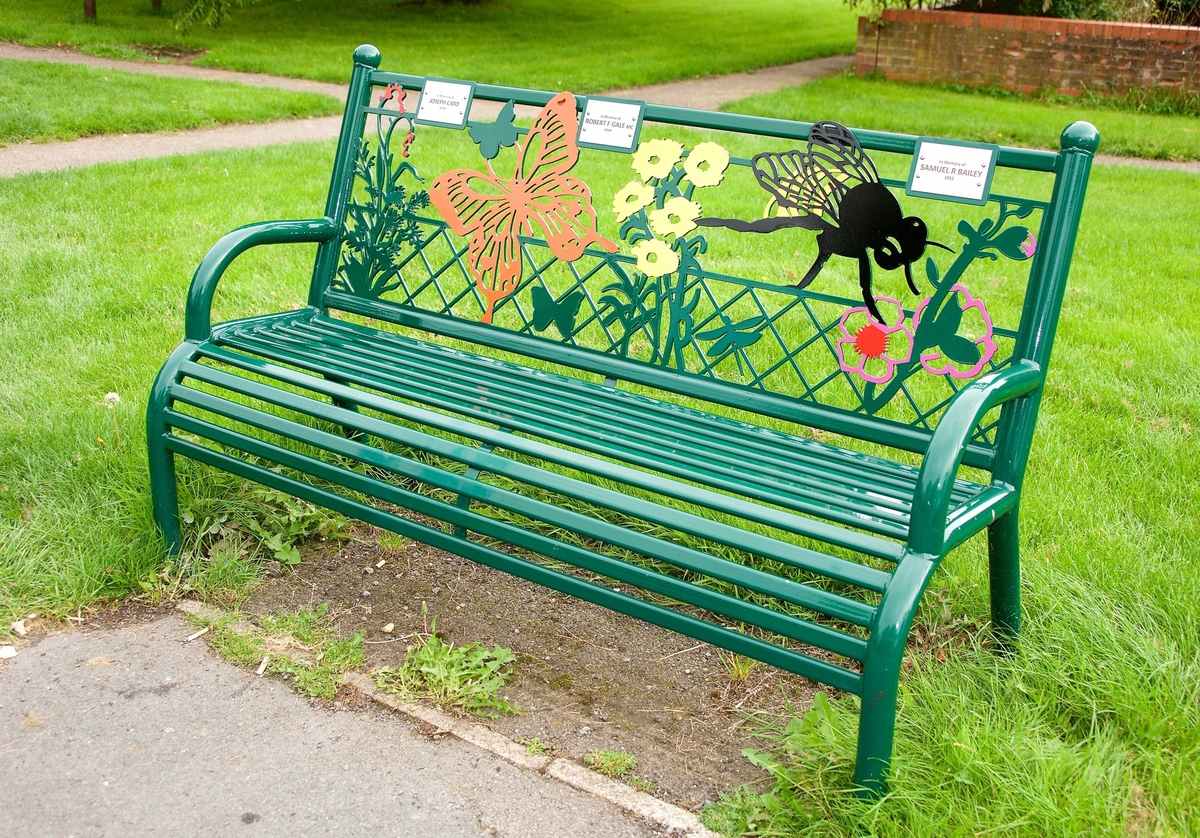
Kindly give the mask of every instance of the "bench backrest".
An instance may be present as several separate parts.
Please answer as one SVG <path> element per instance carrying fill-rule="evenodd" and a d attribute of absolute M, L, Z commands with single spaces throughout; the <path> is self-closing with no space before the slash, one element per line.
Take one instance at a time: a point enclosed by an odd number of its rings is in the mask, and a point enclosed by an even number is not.
<path fill-rule="evenodd" d="M 474 100 L 505 104 L 497 118 L 449 130 L 415 121 L 416 111 L 403 109 L 404 91 L 422 91 L 425 77 L 378 71 L 379 52 L 359 47 L 326 209 L 344 234 L 318 251 L 309 303 L 573 368 L 921 453 L 950 397 L 971 380 L 1024 358 L 1045 368 L 1050 355 L 1097 134 L 1086 122 L 1064 130 L 1062 153 L 999 147 L 987 202 L 980 206 L 914 195 L 904 179 L 918 142 L 915 136 L 860 130 L 841 136 L 836 126 L 645 104 L 636 153 L 580 147 L 575 132 L 587 98 L 519 88 L 475 84 Z M 1033 414 L 989 416 L 966 451 L 965 464 L 991 469 L 1008 436 L 1031 435 Z M 510 103 L 539 109 L 532 130 L 512 124 Z M 832 252 L 810 285 L 796 287 L 819 248 Z M 907 261 L 917 293 L 911 293 L 902 263 Z"/>

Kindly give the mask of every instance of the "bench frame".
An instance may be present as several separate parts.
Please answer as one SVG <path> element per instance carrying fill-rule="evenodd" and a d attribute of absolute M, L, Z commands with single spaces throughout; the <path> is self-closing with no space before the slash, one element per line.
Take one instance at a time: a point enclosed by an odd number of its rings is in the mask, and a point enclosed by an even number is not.
<path fill-rule="evenodd" d="M 909 630 L 920 600 L 936 568 L 949 551 L 986 525 L 988 534 L 991 617 L 1000 650 L 1012 650 L 1021 625 L 1018 519 L 1020 495 L 1090 168 L 1100 137 L 1088 123 L 1075 123 L 1063 132 L 1061 153 L 1001 148 L 999 164 L 1055 174 L 1054 190 L 1043 216 L 1038 254 L 1010 364 L 961 388 L 932 432 L 907 439 L 897 433 L 884 434 L 858 414 L 827 412 L 768 393 L 742 395 L 742 407 L 828 431 L 925 453 L 913 498 L 909 534 L 874 612 L 860 680 L 849 685 L 862 699 L 855 783 L 868 796 L 883 794 L 892 751 L 899 674 Z M 306 315 L 333 309 L 367 315 L 378 314 L 369 304 L 329 288 L 350 196 L 352 155 L 363 134 L 361 109 L 368 106 L 373 86 L 388 82 L 420 90 L 421 77 L 379 72 L 380 55 L 372 46 L 355 50 L 355 65 L 324 218 L 248 225 L 223 237 L 204 258 L 194 276 L 187 298 L 185 341 L 169 356 L 151 390 L 147 413 L 150 476 L 155 519 L 173 553 L 181 545 L 174 457 L 178 453 L 288 492 L 347 515 L 582 598 L 797 672 L 772 644 L 540 567 L 535 563 L 480 547 L 462 533 L 438 531 L 173 435 L 172 428 L 187 430 L 187 419 L 173 409 L 184 378 L 197 373 L 197 359 L 213 354 L 211 312 L 216 287 L 228 266 L 246 250 L 264 245 L 318 243 Z M 728 404 L 731 398 L 721 384 L 612 356 L 599 362 L 594 352 L 564 345 L 532 345 L 489 326 L 434 318 L 414 310 L 399 319 L 400 324 L 606 373 L 611 376 Z M 810 123 L 647 105 L 646 122 L 696 126 L 800 141 L 807 137 Z M 1002 498 L 976 511 L 972 527 L 946 525 L 957 473 L 963 464 L 991 471 L 993 485 L 1007 489 Z M 385 422 L 362 416 L 344 443 L 361 462 L 390 466 L 389 454 L 369 447 L 365 433 L 387 433 Z M 363 393 L 328 375 L 324 393 L 332 402 L 327 419 L 351 421 Z M 545 106 L 552 93 L 478 84 L 475 98 Z M 864 148 L 912 154 L 916 137 L 857 130 Z M 986 413 L 1003 406 L 992 451 L 974 445 L 973 438 Z M 248 453 L 266 449 L 244 434 L 226 430 L 223 442 Z M 287 465 L 317 477 L 322 476 L 320 461 L 298 455 Z M 847 690 L 848 684 L 815 667 L 802 673 Z"/>

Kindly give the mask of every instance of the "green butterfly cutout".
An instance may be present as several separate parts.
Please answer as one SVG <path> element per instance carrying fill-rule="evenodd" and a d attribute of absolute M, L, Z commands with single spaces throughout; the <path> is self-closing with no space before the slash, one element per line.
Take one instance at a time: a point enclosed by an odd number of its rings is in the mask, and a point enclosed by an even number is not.
<path fill-rule="evenodd" d="M 479 122 L 469 122 L 468 132 L 473 141 L 478 144 L 481 155 L 486 159 L 493 159 L 498 155 L 500 148 L 514 146 L 519 133 L 513 123 L 515 112 L 515 103 L 511 99 L 501 110 L 496 121 L 491 123 Z"/>
<path fill-rule="evenodd" d="M 569 338 L 574 331 L 577 313 L 584 297 L 583 291 L 577 288 L 565 295 L 561 300 L 556 302 L 549 292 L 543 286 L 535 285 L 531 290 L 534 311 L 532 323 L 534 329 L 541 333 L 553 323 L 564 338 Z"/>

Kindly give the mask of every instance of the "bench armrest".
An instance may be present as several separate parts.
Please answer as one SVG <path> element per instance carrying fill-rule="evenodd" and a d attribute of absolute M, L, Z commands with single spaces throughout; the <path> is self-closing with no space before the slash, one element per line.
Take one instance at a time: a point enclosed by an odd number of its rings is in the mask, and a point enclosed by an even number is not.
<path fill-rule="evenodd" d="M 211 306 L 216 287 L 225 270 L 236 257 L 252 247 L 268 244 L 326 242 L 335 237 L 338 231 L 333 221 L 327 218 L 309 220 L 275 221 L 244 226 L 223 236 L 207 253 L 194 274 L 188 294 L 185 321 L 186 340 L 201 341 L 211 337 Z"/>
<path fill-rule="evenodd" d="M 1036 391 L 1044 382 L 1044 374 L 1039 366 L 1029 361 L 1019 361 L 1012 366 L 978 379 L 956 394 L 936 427 L 920 471 L 910 519 L 909 551 L 940 557 L 944 544 L 944 532 L 952 489 L 963 455 L 971 436 L 986 413 L 994 408 L 1014 399 L 1027 396 Z"/>

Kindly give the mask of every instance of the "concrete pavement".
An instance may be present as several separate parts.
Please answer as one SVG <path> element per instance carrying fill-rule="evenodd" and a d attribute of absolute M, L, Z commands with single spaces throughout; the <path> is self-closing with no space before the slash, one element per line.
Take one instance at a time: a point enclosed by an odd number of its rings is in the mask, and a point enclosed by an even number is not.
<path fill-rule="evenodd" d="M 644 838 L 658 833 L 609 804 L 541 774 L 523 770 L 450 736 L 433 742 L 405 720 L 376 711 L 334 711 L 299 696 L 278 680 L 261 678 L 218 659 L 203 642 L 180 643 L 194 628 L 178 616 L 130 627 L 49 636 L 0 665 L 0 832 L 9 838 L 52 836 L 297 836 L 301 835 L 454 837 L 592 836 Z"/>

